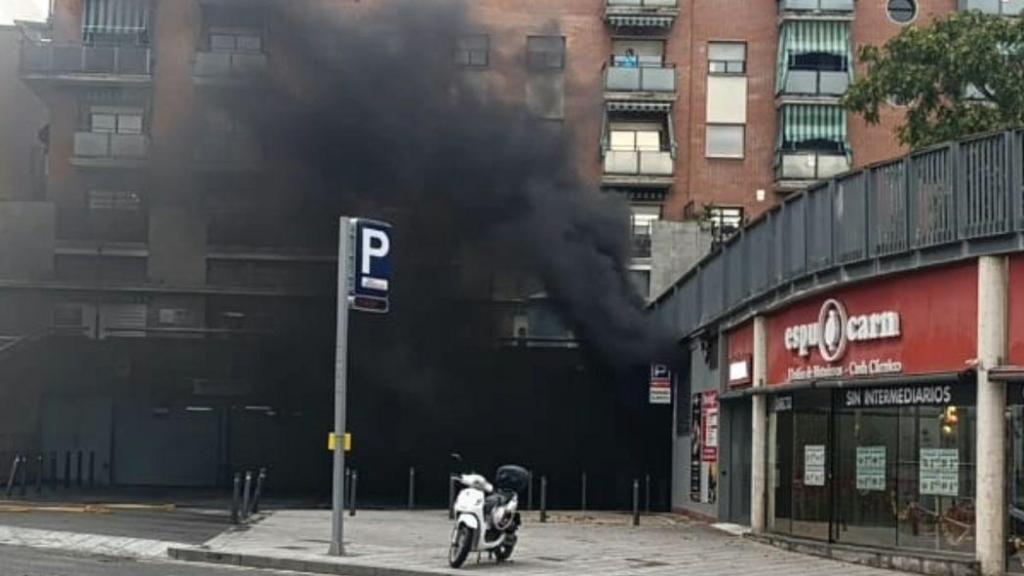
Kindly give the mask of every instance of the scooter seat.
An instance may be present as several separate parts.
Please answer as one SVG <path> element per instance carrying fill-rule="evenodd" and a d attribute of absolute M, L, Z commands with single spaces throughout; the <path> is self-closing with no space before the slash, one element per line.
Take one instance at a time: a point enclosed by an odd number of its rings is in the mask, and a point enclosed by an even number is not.
<path fill-rule="evenodd" d="M 508 503 L 512 500 L 514 493 L 509 491 L 499 491 L 485 497 L 484 508 L 484 513 L 488 518 L 495 507 L 502 506 Z"/>

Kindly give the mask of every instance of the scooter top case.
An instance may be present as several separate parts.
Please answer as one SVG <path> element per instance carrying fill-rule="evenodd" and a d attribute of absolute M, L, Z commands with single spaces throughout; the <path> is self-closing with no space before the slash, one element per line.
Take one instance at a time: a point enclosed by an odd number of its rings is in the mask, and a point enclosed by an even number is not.
<path fill-rule="evenodd" d="M 529 483 L 530 473 L 523 467 L 516 465 L 505 465 L 498 468 L 495 477 L 494 485 L 497 490 L 502 491 L 509 491 L 520 492 L 525 491 Z"/>

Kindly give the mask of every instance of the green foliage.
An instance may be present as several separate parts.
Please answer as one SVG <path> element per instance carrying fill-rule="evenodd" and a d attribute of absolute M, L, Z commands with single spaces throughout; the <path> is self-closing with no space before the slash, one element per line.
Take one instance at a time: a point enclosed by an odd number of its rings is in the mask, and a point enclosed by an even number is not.
<path fill-rule="evenodd" d="M 867 46 L 860 49 L 859 58 L 867 67 L 867 74 L 853 83 L 843 100 L 843 105 L 850 111 L 861 114 L 869 123 L 878 124 L 880 107 L 895 103 L 906 107 L 906 116 L 897 133 L 901 143 L 917 148 L 978 133 L 1024 125 L 1024 19 L 1002 17 L 970 11 L 952 14 L 924 28 L 908 27 L 881 47 Z"/>

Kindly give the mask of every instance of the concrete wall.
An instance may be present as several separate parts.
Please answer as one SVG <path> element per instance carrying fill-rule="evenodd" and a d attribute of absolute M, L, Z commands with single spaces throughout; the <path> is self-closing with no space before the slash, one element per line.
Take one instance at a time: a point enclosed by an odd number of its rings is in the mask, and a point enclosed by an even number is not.
<path fill-rule="evenodd" d="M 46 202 L 16 201 L 2 201 L 0 205 L 0 279 L 39 280 L 52 278 L 54 270 L 55 228 L 56 224 L 54 204 Z"/>
<path fill-rule="evenodd" d="M 653 224 L 652 235 L 651 280 L 651 299 L 656 298 L 673 285 L 677 280 L 710 251 L 712 240 L 710 232 L 703 230 L 697 222 L 691 221 L 686 222 L 658 221 Z"/>
<path fill-rule="evenodd" d="M 16 27 L 0 26 L 0 188 L 0 198 L 32 199 L 42 175 L 42 147 L 37 133 L 46 125 L 48 115 L 46 106 L 19 79 L 19 68 L 21 32 Z"/>

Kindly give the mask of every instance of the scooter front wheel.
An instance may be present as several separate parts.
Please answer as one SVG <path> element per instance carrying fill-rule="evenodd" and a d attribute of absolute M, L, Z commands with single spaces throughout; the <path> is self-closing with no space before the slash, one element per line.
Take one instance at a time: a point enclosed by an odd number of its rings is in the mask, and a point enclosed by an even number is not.
<path fill-rule="evenodd" d="M 449 563 L 452 568 L 458 568 L 462 566 L 466 559 L 472 546 L 473 536 L 473 530 L 466 525 L 460 524 L 456 528 L 453 534 L 449 554 Z"/>

